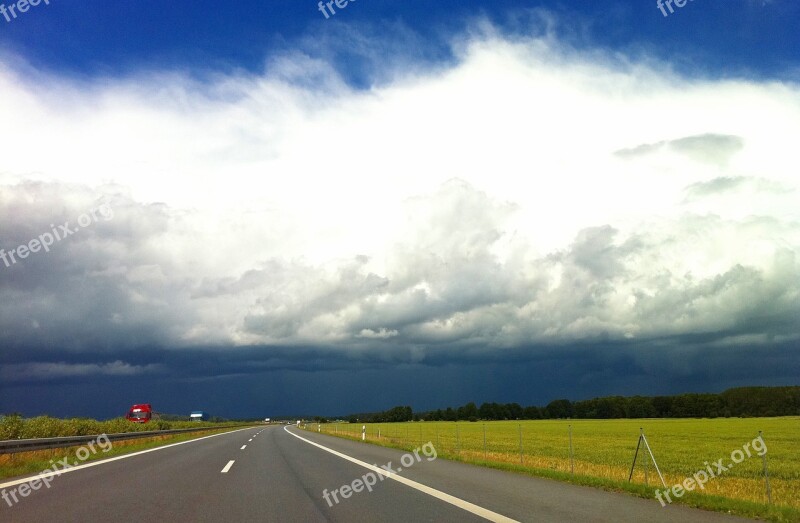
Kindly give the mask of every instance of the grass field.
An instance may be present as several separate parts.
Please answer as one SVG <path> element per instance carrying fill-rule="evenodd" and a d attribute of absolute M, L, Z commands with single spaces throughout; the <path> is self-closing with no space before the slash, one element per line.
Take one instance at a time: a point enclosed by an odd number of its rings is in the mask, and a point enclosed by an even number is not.
<path fill-rule="evenodd" d="M 494 422 L 423 422 L 366 424 L 367 441 L 408 450 L 429 441 L 435 445 L 439 456 L 614 489 L 625 490 L 644 496 L 652 496 L 661 483 L 652 463 L 640 453 L 631 485 L 627 483 L 641 427 L 644 431 L 666 484 L 671 487 L 709 466 L 717 476 L 708 480 L 704 489 L 687 493 L 678 501 L 684 504 L 766 518 L 776 521 L 800 521 L 800 417 L 767 418 L 500 421 Z M 355 439 L 361 439 L 361 424 L 331 424 L 307 424 L 307 429 Z M 773 506 L 768 507 L 762 457 L 757 454 L 761 442 L 752 443 L 763 430 Z M 714 463 L 720 459 L 729 470 L 719 473 Z M 571 466 L 569 438 L 570 426 L 572 433 L 573 461 Z M 740 463 L 732 463 L 731 454 L 738 450 L 734 456 Z M 747 443 L 751 458 L 742 450 Z"/>

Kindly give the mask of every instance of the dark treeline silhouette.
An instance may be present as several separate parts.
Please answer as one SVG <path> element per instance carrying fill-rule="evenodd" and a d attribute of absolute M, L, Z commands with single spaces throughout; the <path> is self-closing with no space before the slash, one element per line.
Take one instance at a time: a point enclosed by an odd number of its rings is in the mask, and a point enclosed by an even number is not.
<path fill-rule="evenodd" d="M 387 411 L 371 413 L 352 414 L 344 418 L 351 423 L 360 422 L 374 423 L 397 422 L 412 421 L 413 417 L 411 406 L 397 406 Z M 319 418 L 320 421 L 325 422 L 325 418 Z M 315 417 L 315 422 L 319 419 Z"/>
<path fill-rule="evenodd" d="M 411 407 L 397 407 L 380 413 L 353 414 L 345 418 L 352 422 L 357 422 L 428 421 L 458 421 L 573 418 L 582 419 L 647 418 L 694 418 L 800 416 L 800 386 L 785 387 L 747 387 L 730 389 L 718 394 L 684 394 L 673 396 L 635 396 L 631 397 L 613 396 L 573 402 L 566 399 L 554 400 L 544 407 L 534 406 L 523 407 L 516 403 L 482 403 L 479 408 L 473 401 L 457 408 L 449 408 L 413 414 Z"/>

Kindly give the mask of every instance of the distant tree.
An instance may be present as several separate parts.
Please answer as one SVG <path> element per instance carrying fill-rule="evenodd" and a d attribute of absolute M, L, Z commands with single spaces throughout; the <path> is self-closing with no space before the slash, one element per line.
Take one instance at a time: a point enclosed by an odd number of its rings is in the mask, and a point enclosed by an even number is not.
<path fill-rule="evenodd" d="M 631 418 L 652 418 L 657 416 L 657 413 L 651 398 L 636 396 L 635 397 L 629 398 L 627 402 L 626 417 Z"/>
<path fill-rule="evenodd" d="M 554 419 L 564 419 L 572 417 L 572 405 L 570 401 L 566 399 L 559 400 L 555 400 L 549 403 L 545 408 L 549 418 Z"/>
<path fill-rule="evenodd" d="M 523 408 L 519 404 L 515 403 L 509 403 L 505 405 L 508 415 L 509 419 L 522 419 L 523 415 Z"/>
<path fill-rule="evenodd" d="M 657 396 L 652 399 L 652 403 L 656 411 L 656 416 L 663 418 L 672 417 L 672 409 L 673 397 L 665 396 Z"/>
<path fill-rule="evenodd" d="M 720 395 L 727 415 L 738 416 L 793 416 L 800 415 L 800 387 L 749 387 L 735 388 L 727 390 Z"/>
<path fill-rule="evenodd" d="M 529 406 L 524 408 L 523 415 L 524 419 L 534 420 L 537 419 L 541 419 L 542 417 L 541 408 L 534 406 Z"/>
<path fill-rule="evenodd" d="M 494 411 L 495 418 L 493 419 L 500 420 L 506 420 L 510 419 L 510 414 L 506 405 L 496 403 L 492 403 L 492 407 Z"/>
<path fill-rule="evenodd" d="M 470 402 L 465 405 L 459 410 L 462 410 L 463 417 L 461 419 L 473 421 L 477 420 L 479 416 L 479 410 L 474 402 Z"/>
<path fill-rule="evenodd" d="M 573 417 L 581 419 L 596 419 L 596 400 L 583 400 L 581 401 L 577 401 L 573 403 Z"/>
<path fill-rule="evenodd" d="M 672 402 L 671 417 L 684 418 L 718 417 L 724 410 L 724 406 L 720 395 L 714 394 L 683 394 L 673 397 Z"/>

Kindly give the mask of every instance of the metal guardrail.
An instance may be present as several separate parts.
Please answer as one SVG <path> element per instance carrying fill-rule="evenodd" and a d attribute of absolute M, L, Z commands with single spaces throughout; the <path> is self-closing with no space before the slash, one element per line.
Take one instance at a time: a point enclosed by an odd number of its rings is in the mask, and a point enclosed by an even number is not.
<path fill-rule="evenodd" d="M 10 454 L 22 452 L 79 446 L 97 441 L 102 435 L 93 435 L 47 438 L 24 439 L 0 441 L 0 454 Z M 200 427 L 196 428 L 122 433 L 110 434 L 105 435 L 110 441 L 119 441 L 144 438 L 156 436 L 186 433 L 231 428 L 245 427 L 241 425 L 230 425 L 215 427 Z"/>

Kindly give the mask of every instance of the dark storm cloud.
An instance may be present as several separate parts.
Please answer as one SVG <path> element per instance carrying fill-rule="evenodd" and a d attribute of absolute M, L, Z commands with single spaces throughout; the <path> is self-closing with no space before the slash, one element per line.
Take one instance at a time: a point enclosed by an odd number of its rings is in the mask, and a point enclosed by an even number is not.
<path fill-rule="evenodd" d="M 186 235 L 196 239 L 190 218 L 161 206 L 143 206 L 122 195 L 64 186 L 24 185 L 3 189 L 2 212 L 13 228 L 4 228 L 0 243 L 6 249 L 35 236 L 52 221 L 69 220 L 101 200 L 111 203 L 114 218 L 94 225 L 56 245 L 52 250 L 0 271 L 4 381 L 12 383 L 59 381 L 96 376 L 159 376 L 177 378 L 246 375 L 286 370 L 303 371 L 386 368 L 399 364 L 456 365 L 534 361 L 542 355 L 569 354 L 596 359 L 616 345 L 629 346 L 634 360 L 611 362 L 604 371 L 614 375 L 647 358 L 652 346 L 661 351 L 737 350 L 747 345 L 753 352 L 798 340 L 800 264 L 792 249 L 777 249 L 767 265 L 730 264 L 707 276 L 675 271 L 669 257 L 700 241 L 713 252 L 715 238 L 736 234 L 744 241 L 765 239 L 764 231 L 781 231 L 772 220 L 733 224 L 714 217 L 696 217 L 625 235 L 610 225 L 581 229 L 567 249 L 538 258 L 502 258 L 495 249 L 510 236 L 505 223 L 516 207 L 498 201 L 457 179 L 442 186 L 437 193 L 409 201 L 410 230 L 388 255 L 387 274 L 372 273 L 365 255 L 321 267 L 307 261 L 273 258 L 254 262 L 237 277 L 213 278 L 185 270 L 192 265 L 174 256 Z M 682 337 L 703 335 L 687 346 Z M 524 244 L 512 247 L 526 253 Z"/>
<path fill-rule="evenodd" d="M 28 183 L 1 189 L 0 212 L 4 226 L 0 234 L 0 247 L 8 252 L 52 230 L 51 224 L 68 224 L 74 233 L 53 244 L 48 253 L 41 250 L 7 267 L 0 266 L 0 325 L 5 352 L 29 354 L 37 347 L 62 350 L 66 353 L 100 349 L 111 353 L 156 342 L 162 344 L 169 338 L 171 327 L 187 319 L 187 315 L 171 308 L 167 296 L 178 289 L 180 282 L 160 282 L 156 285 L 134 284 L 136 270 L 157 273 L 170 264 L 149 241 L 168 231 L 168 220 L 161 205 L 138 205 L 123 195 L 112 192 L 101 193 L 83 188 L 57 184 Z M 111 210 L 110 218 L 97 220 L 84 228 L 77 227 L 79 217 L 104 204 Z"/>

